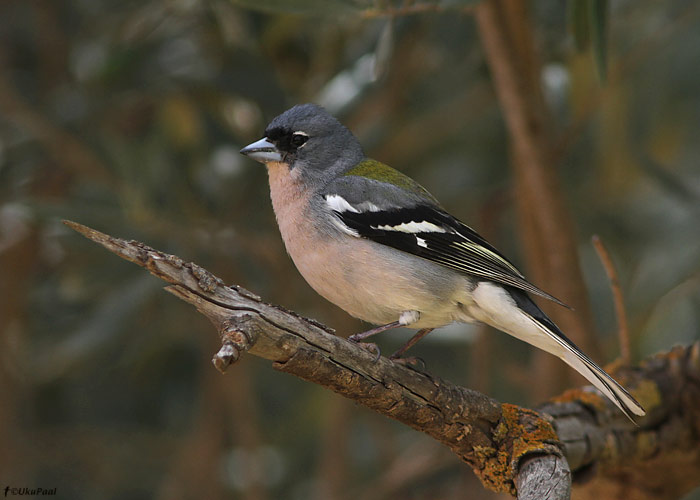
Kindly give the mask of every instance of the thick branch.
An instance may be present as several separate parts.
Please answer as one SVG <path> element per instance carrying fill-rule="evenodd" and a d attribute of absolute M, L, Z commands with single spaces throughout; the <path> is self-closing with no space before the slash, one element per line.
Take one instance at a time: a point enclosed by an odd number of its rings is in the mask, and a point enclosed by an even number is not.
<path fill-rule="evenodd" d="M 125 259 L 144 267 L 156 276 L 170 283 L 167 290 L 193 305 L 213 322 L 220 335 L 223 346 L 212 361 L 222 372 L 246 351 L 273 361 L 274 368 L 326 387 L 365 406 L 423 432 L 447 446 L 473 469 L 488 488 L 515 494 L 517 485 L 519 498 L 568 498 L 570 483 L 569 467 L 551 423 L 555 426 L 564 445 L 563 450 L 575 469 L 587 468 L 605 458 L 606 463 L 621 464 L 640 451 L 639 436 L 649 436 L 658 431 L 636 429 L 596 392 L 585 390 L 571 391 L 545 408 L 549 415 L 507 404 L 501 404 L 484 395 L 382 358 L 377 361 L 374 354 L 333 334 L 327 327 L 279 307 L 265 303 L 257 296 L 238 286 L 225 286 L 221 280 L 197 265 L 153 249 L 139 242 L 117 239 L 73 222 L 65 222 L 72 228 Z M 652 414 L 642 425 L 659 429 L 676 414 L 681 402 L 688 404 L 696 416 L 700 413 L 700 398 L 687 398 L 686 381 L 692 378 L 696 391 L 700 376 L 700 346 L 696 345 L 682 356 L 682 371 L 676 362 L 675 370 L 647 371 L 645 367 L 624 373 L 628 387 L 644 389 L 633 393 Z M 684 434 L 685 444 L 698 442 L 696 420 L 689 439 Z M 659 369 L 655 358 L 648 363 Z"/>

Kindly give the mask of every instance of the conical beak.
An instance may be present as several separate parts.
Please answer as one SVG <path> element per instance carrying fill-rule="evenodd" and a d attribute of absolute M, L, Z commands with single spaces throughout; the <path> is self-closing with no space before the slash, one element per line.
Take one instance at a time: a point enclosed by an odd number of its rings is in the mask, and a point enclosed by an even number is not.
<path fill-rule="evenodd" d="M 252 143 L 240 150 L 240 153 L 262 163 L 275 162 L 282 162 L 282 157 L 276 146 L 265 137 L 256 142 Z"/>

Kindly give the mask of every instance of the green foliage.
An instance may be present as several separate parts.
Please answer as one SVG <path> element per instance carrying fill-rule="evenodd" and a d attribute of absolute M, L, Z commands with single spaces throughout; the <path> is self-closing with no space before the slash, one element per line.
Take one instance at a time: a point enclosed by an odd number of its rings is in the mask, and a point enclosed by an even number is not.
<path fill-rule="evenodd" d="M 605 82 L 607 78 L 608 52 L 608 21 L 610 9 L 608 0 L 568 0 L 568 19 L 569 29 L 573 36 L 576 46 L 579 51 L 587 50 L 590 46 L 595 63 L 598 76 L 601 82 Z"/>
<path fill-rule="evenodd" d="M 607 0 L 590 0 L 590 23 L 592 30 L 592 36 L 591 36 L 593 52 L 599 77 L 602 82 L 606 82 L 607 74 L 608 46 L 607 42 L 608 36 L 607 30 L 609 7 Z"/>
<path fill-rule="evenodd" d="M 590 6 L 592 2 L 589 0 L 569 0 L 567 13 L 568 17 L 569 30 L 573 35 L 577 50 L 583 51 L 588 48 L 590 41 Z"/>

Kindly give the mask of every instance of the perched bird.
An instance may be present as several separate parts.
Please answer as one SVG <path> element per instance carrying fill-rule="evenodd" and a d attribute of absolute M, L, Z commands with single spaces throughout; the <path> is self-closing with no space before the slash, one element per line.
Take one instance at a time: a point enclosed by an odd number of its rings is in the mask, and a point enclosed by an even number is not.
<path fill-rule="evenodd" d="M 562 304 L 559 300 L 530 283 L 500 252 L 470 228 L 445 211 L 434 197 L 417 182 L 388 166 L 366 157 L 359 142 L 349 130 L 322 108 L 312 103 L 295 106 L 273 119 L 266 129 L 264 137 L 242 149 L 241 153 L 267 166 L 272 204 L 285 246 L 299 271 L 315 291 L 353 316 L 380 326 L 349 338 L 358 341 L 385 330 L 403 326 L 421 329 L 394 357 L 399 356 L 432 329 L 454 322 L 483 322 L 559 357 L 585 377 L 629 417 L 645 415 L 645 411 L 629 393 L 574 345 L 530 298 L 528 292 Z"/>

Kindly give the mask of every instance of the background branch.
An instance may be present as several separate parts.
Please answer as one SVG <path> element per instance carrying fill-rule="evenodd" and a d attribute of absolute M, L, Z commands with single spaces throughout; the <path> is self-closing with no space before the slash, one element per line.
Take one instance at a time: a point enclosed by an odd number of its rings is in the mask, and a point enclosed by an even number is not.
<path fill-rule="evenodd" d="M 73 222 L 66 221 L 67 225 L 125 259 L 144 267 L 171 285 L 165 289 L 192 304 L 212 322 L 220 333 L 222 347 L 212 361 L 222 372 L 246 351 L 274 362 L 273 367 L 322 386 L 425 433 L 449 447 L 460 459 L 469 464 L 485 486 L 496 491 L 518 493 L 519 498 L 543 498 L 543 482 L 548 484 L 546 498 L 568 498 L 571 474 L 565 455 L 574 470 L 589 470 L 597 462 L 623 468 L 634 456 L 643 460 L 664 450 L 696 444 L 700 401 L 697 396 L 700 379 L 700 345 L 676 349 L 668 355 L 654 358 L 637 369 L 618 370 L 617 375 L 649 411 L 640 429 L 634 428 L 607 400 L 590 388 L 569 391 L 537 412 L 508 404 L 501 404 L 484 395 L 382 358 L 375 362 L 375 356 L 358 346 L 332 334 L 331 330 L 319 323 L 263 301 L 253 293 L 236 286 L 225 286 L 223 281 L 197 265 L 153 249 L 139 242 L 118 239 Z M 664 433 L 667 425 L 687 432 Z"/>
<path fill-rule="evenodd" d="M 620 350 L 622 359 L 625 364 L 631 363 L 631 351 L 628 324 L 623 294 L 616 270 L 612 260 L 602 241 L 598 235 L 593 235 L 592 241 L 598 255 L 604 267 L 610 283 L 618 324 L 618 336 L 620 344 Z"/>
<path fill-rule="evenodd" d="M 526 2 L 515 0 L 486 0 L 475 7 L 475 17 L 480 39 L 511 142 L 511 157 L 515 175 L 515 186 L 520 232 L 527 259 L 529 273 L 536 283 L 546 283 L 548 291 L 575 309 L 576 315 L 549 303 L 541 304 L 543 308 L 572 340 L 595 359 L 600 359 L 600 350 L 597 344 L 590 305 L 578 258 L 575 230 L 553 163 L 554 144 L 549 121 L 550 113 L 545 102 L 540 82 L 541 66 L 536 53 L 533 31 Z M 551 387 L 559 380 L 566 387 L 570 371 L 562 372 L 562 364 L 542 352 L 535 357 L 538 398 L 548 396 L 563 387 Z"/>

